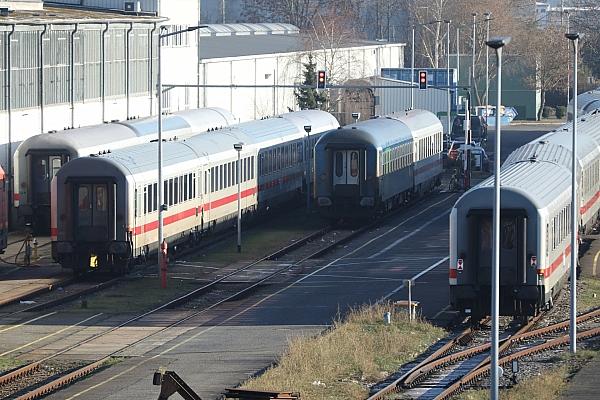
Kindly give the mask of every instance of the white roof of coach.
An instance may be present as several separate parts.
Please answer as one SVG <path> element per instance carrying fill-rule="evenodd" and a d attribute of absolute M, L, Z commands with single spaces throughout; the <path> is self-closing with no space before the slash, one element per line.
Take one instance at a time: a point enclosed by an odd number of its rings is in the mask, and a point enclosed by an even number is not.
<path fill-rule="evenodd" d="M 566 190 L 570 187 L 570 181 L 571 177 L 570 172 L 560 165 L 544 162 L 523 162 L 505 166 L 501 169 L 501 186 L 502 190 L 511 190 L 521 193 L 525 198 L 529 199 L 536 208 L 541 209 L 549 206 Z M 465 196 L 469 193 L 476 191 L 481 188 L 491 188 L 495 185 L 493 175 L 466 193 Z"/>
<path fill-rule="evenodd" d="M 163 144 L 163 164 L 165 168 L 179 163 L 201 159 L 206 156 L 214 160 L 214 155 L 227 156 L 236 153 L 232 146 L 236 143 L 242 142 L 247 146 L 256 146 L 261 148 L 297 138 L 303 138 L 306 134 L 303 129 L 291 121 L 303 121 L 313 126 L 313 132 L 322 132 L 334 128 L 337 122 L 331 114 L 322 111 L 311 110 L 285 114 L 277 118 L 246 122 L 204 135 L 197 135 L 181 141 L 168 141 Z M 121 165 L 121 169 L 133 175 L 149 171 L 155 170 L 157 166 L 156 155 L 157 143 L 146 143 L 124 149 L 119 149 L 101 157 L 115 162 Z"/>
<path fill-rule="evenodd" d="M 68 150 L 80 156 L 131 146 L 151 140 L 157 135 L 157 117 L 150 117 L 145 119 L 98 125 L 36 135 L 25 140 L 18 148 L 20 154 L 25 155 L 31 150 L 42 150 L 49 149 Z M 203 132 L 210 128 L 226 126 L 236 122 L 232 114 L 222 108 L 209 108 L 179 112 L 163 117 L 163 131 L 166 138 L 176 136 L 183 137 Z"/>
<path fill-rule="evenodd" d="M 433 128 L 441 132 L 443 129 L 442 124 L 435 114 L 429 111 L 420 109 L 416 109 L 403 113 L 392 113 L 389 117 L 395 118 L 401 121 L 409 128 L 412 133 L 413 139 L 417 140 L 426 135 L 430 135 Z"/>

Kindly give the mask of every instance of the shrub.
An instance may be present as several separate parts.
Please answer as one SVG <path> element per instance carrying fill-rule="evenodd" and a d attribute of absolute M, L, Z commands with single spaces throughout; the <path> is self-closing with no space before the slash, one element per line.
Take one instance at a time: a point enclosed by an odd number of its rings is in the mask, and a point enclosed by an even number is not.
<path fill-rule="evenodd" d="M 565 117 L 567 113 L 567 107 L 565 106 L 558 106 L 556 109 L 556 117 L 560 119 L 565 118 Z"/>
<path fill-rule="evenodd" d="M 556 116 L 556 110 L 552 107 L 548 106 L 544 106 L 542 113 L 542 117 L 547 118 L 548 118 Z"/>

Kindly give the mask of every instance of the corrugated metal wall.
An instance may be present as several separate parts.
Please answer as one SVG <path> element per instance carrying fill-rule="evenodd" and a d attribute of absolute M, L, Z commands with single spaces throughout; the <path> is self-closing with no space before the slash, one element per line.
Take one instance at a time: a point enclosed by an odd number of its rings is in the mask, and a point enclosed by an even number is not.
<path fill-rule="evenodd" d="M 124 10 L 124 3 L 127 1 L 131 1 L 135 3 L 139 1 L 141 8 L 142 12 L 156 12 L 158 0 L 51 0 L 46 2 L 48 3 L 64 4 L 98 8 Z"/>
<path fill-rule="evenodd" d="M 13 110 L 40 106 L 40 45 L 43 45 L 43 89 L 44 105 L 51 105 L 71 102 L 71 37 L 75 26 L 66 26 L 48 30 L 42 37 L 42 27 L 33 27 L 29 30 L 14 31 L 11 42 L 12 62 L 11 71 L 12 75 L 11 96 Z M 81 25 L 78 31 L 73 36 L 73 95 L 75 103 L 101 98 L 102 70 L 102 25 Z M 152 89 L 152 81 L 156 82 L 157 52 L 151 50 L 149 40 L 152 26 L 135 24 L 130 34 L 129 59 L 130 95 L 150 93 Z M 105 96 L 110 97 L 124 97 L 126 93 L 126 37 L 129 27 L 123 24 L 110 27 L 105 36 Z M 5 31 L 0 34 L 0 43 L 2 50 L 0 54 L 0 83 L 3 90 L 0 102 L 0 110 L 7 110 L 8 71 L 7 66 L 8 51 L 7 44 L 9 32 Z M 150 56 L 152 52 L 153 61 L 153 80 L 150 79 Z M 152 44 L 156 46 L 157 30 Z"/>

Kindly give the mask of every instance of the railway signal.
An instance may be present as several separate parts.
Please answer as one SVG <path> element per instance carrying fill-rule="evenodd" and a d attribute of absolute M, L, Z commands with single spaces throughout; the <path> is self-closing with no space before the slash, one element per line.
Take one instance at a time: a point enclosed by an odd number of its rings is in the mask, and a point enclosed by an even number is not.
<path fill-rule="evenodd" d="M 320 89 L 325 89 L 326 87 L 326 71 L 324 70 L 319 70 L 317 74 L 317 88 Z"/>
<path fill-rule="evenodd" d="M 423 70 L 419 71 L 419 89 L 422 90 L 426 90 L 427 88 L 427 71 Z"/>

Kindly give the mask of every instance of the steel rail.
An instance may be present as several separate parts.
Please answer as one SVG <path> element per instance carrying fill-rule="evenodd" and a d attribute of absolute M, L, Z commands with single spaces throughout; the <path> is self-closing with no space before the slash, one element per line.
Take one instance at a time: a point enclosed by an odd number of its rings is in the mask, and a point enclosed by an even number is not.
<path fill-rule="evenodd" d="M 534 354 L 566 345 L 571 342 L 568 334 L 543 343 L 500 358 L 499 363 L 500 365 L 504 365 L 525 356 Z M 461 390 L 463 386 L 488 373 L 490 369 L 490 363 L 478 369 L 473 370 L 444 390 L 441 394 L 436 397 L 436 400 L 442 400 L 448 398 Z M 583 340 L 600 335 L 600 327 L 580 332 L 577 335 L 577 340 Z"/>
<path fill-rule="evenodd" d="M 320 256 L 326 252 L 337 248 L 340 244 L 358 236 L 377 225 L 384 219 L 378 219 L 359 229 L 350 232 L 350 234 L 333 243 L 329 244 L 323 249 L 318 250 L 289 265 L 275 271 L 228 297 L 193 313 L 158 330 L 84 367 L 50 382 L 39 388 L 34 389 L 17 400 L 30 400 L 45 396 L 62 387 L 95 371 L 99 366 L 117 353 L 122 351 L 165 330 L 185 322 L 217 306 L 233 299 L 253 289 L 274 277 L 295 267 L 310 259 Z M 281 249 L 236 270 L 191 292 L 142 314 L 132 318 L 108 330 L 90 337 L 42 359 L 19 368 L 9 373 L 13 381 L 18 377 L 24 377 L 40 366 L 43 362 L 56 357 L 82 345 L 113 332 L 118 329 L 153 313 L 179 305 L 192 299 L 213 286 L 234 275 L 244 271 L 262 262 L 278 258 L 283 254 Z M 284 248 L 290 252 L 332 229 L 328 227 L 311 234 Z M 8 375 L 0 376 L 0 382 L 6 376 L 5 382 L 10 382 Z"/>

